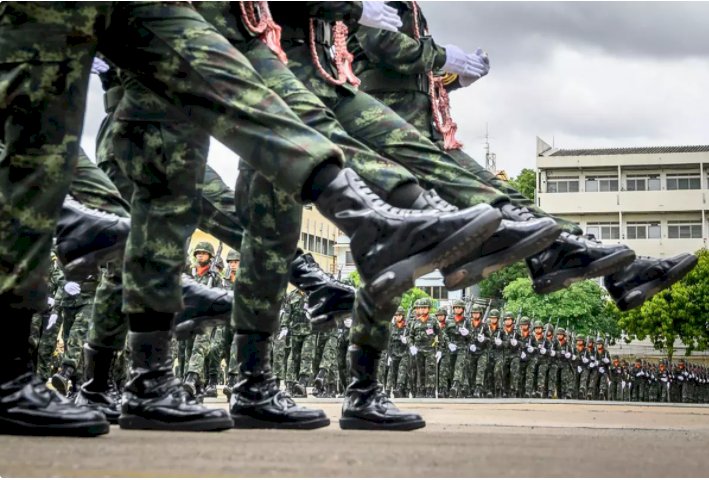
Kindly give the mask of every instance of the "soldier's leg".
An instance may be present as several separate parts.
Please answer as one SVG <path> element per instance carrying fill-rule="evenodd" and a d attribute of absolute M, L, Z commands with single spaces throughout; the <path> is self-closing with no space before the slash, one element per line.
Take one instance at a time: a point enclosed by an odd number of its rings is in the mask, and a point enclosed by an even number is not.
<path fill-rule="evenodd" d="M 184 387 L 191 395 L 196 396 L 200 391 L 205 382 L 205 374 L 204 370 L 205 360 L 208 354 L 212 329 L 208 329 L 207 333 L 196 335 L 194 339 L 191 355 L 187 363 L 186 375 L 184 383 Z"/>
<path fill-rule="evenodd" d="M 439 365 L 435 357 L 435 352 L 433 351 L 431 352 L 427 352 L 425 356 L 425 374 L 426 396 L 432 399 L 435 395 L 437 370 Z"/>
<path fill-rule="evenodd" d="M 535 392 L 536 379 L 537 379 L 536 375 L 538 366 L 538 357 L 535 355 L 530 357 L 527 363 L 526 369 L 524 389 L 525 392 L 524 397 L 532 397 Z"/>
<path fill-rule="evenodd" d="M 38 345 L 37 366 L 37 375 L 46 381 L 51 377 L 54 372 L 52 370 L 52 358 L 57 346 L 57 339 L 61 324 L 60 314 L 57 313 L 57 309 L 53 309 L 48 317 L 46 322 L 43 326 L 43 331 Z"/>
<path fill-rule="evenodd" d="M 452 384 L 450 395 L 452 399 L 454 394 L 456 398 L 463 398 L 469 390 L 468 375 L 467 373 L 469 368 L 469 356 L 467 351 L 458 351 L 453 373 Z"/>
<path fill-rule="evenodd" d="M 91 317 L 94 304 L 90 303 L 81 306 L 77 309 L 72 327 L 64 347 L 63 365 L 71 367 L 74 371 L 74 381 L 78 381 L 82 376 L 82 369 L 83 361 L 82 362 L 83 344 L 87 341 L 88 335 L 89 325 L 92 321 Z M 73 389 L 75 390 L 78 385 L 74 384 Z"/>
<path fill-rule="evenodd" d="M 338 336 L 338 348 L 337 363 L 340 392 L 344 392 L 345 389 L 348 383 L 348 378 L 347 371 L 348 373 L 347 358 L 347 349 L 349 345 L 349 335 L 342 333 Z"/>
<path fill-rule="evenodd" d="M 480 391 L 480 395 L 486 395 L 490 391 L 490 387 L 487 383 L 487 373 L 489 369 L 490 357 L 487 353 L 488 352 L 484 352 L 478 356 L 477 363 L 477 369 L 475 381 L 475 388 L 478 388 Z"/>
<path fill-rule="evenodd" d="M 286 379 L 290 385 L 299 381 L 302 359 L 302 351 L 306 336 L 298 335 L 296 336 L 291 336 L 291 350 Z"/>
<path fill-rule="evenodd" d="M 559 390 L 559 366 L 558 361 L 550 361 L 548 365 L 547 372 L 547 397 L 554 398 L 562 398 L 562 395 Z"/>

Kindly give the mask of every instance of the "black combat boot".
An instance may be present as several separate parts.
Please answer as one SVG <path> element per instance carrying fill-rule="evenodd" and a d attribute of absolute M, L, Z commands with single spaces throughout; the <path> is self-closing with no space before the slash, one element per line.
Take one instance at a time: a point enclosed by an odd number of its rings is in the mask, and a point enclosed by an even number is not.
<path fill-rule="evenodd" d="M 604 285 L 620 310 L 625 311 L 638 307 L 657 293 L 669 287 L 686 276 L 696 265 L 698 260 L 695 255 L 686 253 L 665 259 L 660 259 L 649 257 L 638 257 L 633 263 L 621 270 L 604 278 Z"/>
<path fill-rule="evenodd" d="M 196 399 L 201 392 L 201 383 L 200 378 L 198 373 L 192 372 L 188 372 L 183 381 L 183 387 L 186 392 L 192 397 Z"/>
<path fill-rule="evenodd" d="M 116 350 L 89 346 L 89 344 L 84 344 L 84 382 L 81 386 L 74 401 L 75 405 L 82 405 L 102 412 L 111 424 L 117 424 L 120 413 L 120 404 L 116 402 L 116 398 L 111 388 L 110 373 Z"/>
<path fill-rule="evenodd" d="M 54 374 L 51 378 L 51 383 L 57 392 L 64 396 L 66 396 L 69 390 L 71 379 L 75 377 L 76 371 L 74 367 L 67 365 L 63 364 L 58 372 Z"/>
<path fill-rule="evenodd" d="M 377 380 L 377 371 L 381 352 L 354 344 L 348 348 L 352 381 L 346 388 L 339 427 L 344 429 L 375 430 L 414 430 L 425 427 L 425 422 L 418 414 L 400 411 L 388 397 Z"/>
<path fill-rule="evenodd" d="M 533 288 L 537 294 L 547 294 L 565 288 L 578 281 L 595 278 L 617 272 L 634 261 L 636 255 L 630 248 L 624 245 L 605 245 L 589 237 L 578 236 L 563 232 L 558 238 L 553 245 L 541 252 L 528 258 L 526 263 L 533 281 Z"/>
<path fill-rule="evenodd" d="M 414 286 L 415 279 L 438 268 L 443 268 L 469 256 L 491 234 L 496 230 L 501 220 L 501 213 L 488 205 L 482 204 L 472 208 L 449 213 L 397 209 L 387 204 L 371 191 L 351 168 L 339 171 L 314 202 L 320 211 L 348 235 L 353 257 L 366 289 L 377 299 L 387 300 L 400 295 Z"/>
<path fill-rule="evenodd" d="M 325 392 L 324 390 L 325 384 L 325 370 L 321 368 L 316 376 L 313 381 L 313 388 L 312 393 L 314 397 L 319 397 L 324 396 Z"/>
<path fill-rule="evenodd" d="M 181 279 L 184 308 L 175 318 L 175 337 L 179 340 L 187 340 L 195 335 L 205 333 L 208 328 L 226 325 L 231 317 L 233 298 L 233 291 L 219 288 L 211 288 L 197 282 L 189 276 L 183 274 Z"/>
<path fill-rule="evenodd" d="M 66 279 L 70 281 L 79 281 L 94 273 L 98 265 L 114 261 L 121 261 L 130 229 L 130 219 L 87 207 L 68 195 L 64 201 L 57 226 L 55 232 L 57 257 L 62 266 Z"/>
<path fill-rule="evenodd" d="M 3 335 L 4 344 L 0 354 L 0 434 L 17 435 L 30 435 L 95 436 L 109 433 L 110 426 L 105 416 L 101 413 L 85 407 L 77 406 L 46 386 L 45 381 L 33 373 L 28 342 L 32 313 L 24 311 L 18 315 L 11 309 L 6 309 L 6 304 L 0 301 L 0 317 L 5 320 Z"/>
<path fill-rule="evenodd" d="M 204 398 L 217 398 L 218 394 L 217 393 L 217 374 L 215 373 L 209 375 L 209 379 L 207 384 L 204 390 Z"/>
<path fill-rule="evenodd" d="M 230 412 L 236 428 L 308 429 L 323 428 L 331 423 L 323 410 L 311 409 L 297 405 L 288 394 L 277 388 L 276 379 L 271 372 L 270 361 L 270 335 L 262 333 L 241 334 L 237 332 L 236 336 L 237 354 L 239 369 L 239 380 L 232 392 L 230 403 Z"/>
<path fill-rule="evenodd" d="M 480 245 L 474 255 L 441 270 L 444 277 L 444 285 L 450 290 L 458 290 L 477 283 L 497 271 L 511 264 L 526 258 L 539 252 L 551 245 L 561 232 L 561 228 L 550 218 L 537 218 L 525 208 L 515 206 L 511 204 L 505 204 L 500 209 L 503 219 L 497 230 Z"/>
<path fill-rule="evenodd" d="M 228 376 L 226 385 L 224 386 L 222 391 L 225 396 L 227 397 L 227 401 L 229 401 L 234 387 L 236 385 L 238 376 L 235 374 L 229 373 Z"/>
<path fill-rule="evenodd" d="M 209 408 L 197 403 L 194 399 L 189 398 L 180 381 L 173 375 L 170 348 L 171 331 L 136 332 L 131 331 L 128 335 L 131 365 L 131 379 L 125 386 L 119 425 L 125 429 L 138 429 L 188 431 L 215 431 L 229 429 L 234 425 L 227 412 L 221 408 Z"/>
<path fill-rule="evenodd" d="M 344 316 L 351 312 L 355 296 L 355 289 L 337 280 L 322 270 L 311 254 L 299 251 L 291 265 L 290 274 L 290 283 L 307 294 L 306 310 L 310 316 L 310 321 L 314 331 L 323 331 L 335 327 L 338 316 Z"/>

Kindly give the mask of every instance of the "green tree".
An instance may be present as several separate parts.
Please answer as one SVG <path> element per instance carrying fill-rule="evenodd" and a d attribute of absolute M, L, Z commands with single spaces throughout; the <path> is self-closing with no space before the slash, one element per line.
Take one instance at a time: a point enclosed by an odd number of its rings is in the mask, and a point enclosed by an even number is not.
<path fill-rule="evenodd" d="M 609 335 L 613 338 L 618 338 L 620 330 L 617 320 L 617 309 L 610 306 L 603 289 L 595 281 L 576 282 L 568 288 L 546 295 L 539 295 L 534 292 L 530 278 L 520 278 L 511 282 L 504 290 L 503 295 L 507 303 L 505 309 L 516 313 L 521 309 L 523 314 L 545 322 L 550 321 L 563 327 L 567 326 L 575 333 L 595 335 L 598 331 L 601 335 Z"/>
<path fill-rule="evenodd" d="M 705 350 L 709 344 L 709 269 L 709 252 L 700 249 L 697 253 L 699 261 L 697 267 L 682 280 L 671 287 L 659 293 L 640 307 L 620 314 L 619 325 L 628 333 L 628 341 L 649 339 L 653 342 L 655 348 L 666 352 L 671 359 L 675 350 L 675 342 L 679 339 L 686 345 L 688 355 L 694 350 Z"/>
<path fill-rule="evenodd" d="M 530 200 L 534 200 L 536 187 L 536 173 L 533 169 L 524 168 L 517 177 L 510 179 L 510 184 L 518 191 Z"/>
<path fill-rule="evenodd" d="M 515 280 L 528 277 L 528 271 L 524 262 L 520 261 L 509 266 L 492 274 L 487 278 L 483 280 L 478 284 L 480 291 L 480 296 L 484 298 L 490 298 L 501 299 L 503 296 L 503 291 L 505 287 Z"/>
<path fill-rule="evenodd" d="M 361 283 L 361 279 L 359 274 L 357 270 L 354 270 L 349 274 L 347 278 L 347 282 L 356 288 L 360 288 L 359 287 Z"/>

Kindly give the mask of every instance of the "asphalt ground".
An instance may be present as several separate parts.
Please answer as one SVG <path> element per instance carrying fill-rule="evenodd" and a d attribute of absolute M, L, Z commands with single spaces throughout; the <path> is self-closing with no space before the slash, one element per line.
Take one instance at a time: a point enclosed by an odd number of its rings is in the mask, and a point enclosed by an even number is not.
<path fill-rule="evenodd" d="M 338 423 L 341 399 L 308 399 L 299 403 L 324 409 L 333 423 L 328 427 L 314 431 L 234 430 L 216 433 L 184 433 L 122 430 L 114 425 L 109 434 L 92 439 L 0 436 L 0 477 L 32 476 L 86 476 L 255 477 L 284 476 L 307 477 L 472 477 L 478 476 L 567 477 L 709 477 L 709 406 L 694 405 L 524 400 L 400 400 L 401 408 L 420 412 L 427 422 L 426 428 L 413 432 L 369 432 L 340 430 Z M 209 403 L 228 408 L 221 397 Z"/>

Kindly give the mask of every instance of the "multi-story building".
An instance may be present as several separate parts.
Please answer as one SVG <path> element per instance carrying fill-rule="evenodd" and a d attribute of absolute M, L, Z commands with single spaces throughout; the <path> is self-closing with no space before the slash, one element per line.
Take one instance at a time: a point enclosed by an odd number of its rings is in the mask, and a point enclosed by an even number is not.
<path fill-rule="evenodd" d="M 547 212 L 578 222 L 586 232 L 594 234 L 599 240 L 627 244 L 639 254 L 663 257 L 685 252 L 691 252 L 706 247 L 709 186 L 709 145 L 694 146 L 592 149 L 557 149 L 538 138 L 536 163 L 537 169 L 537 205 Z"/>

